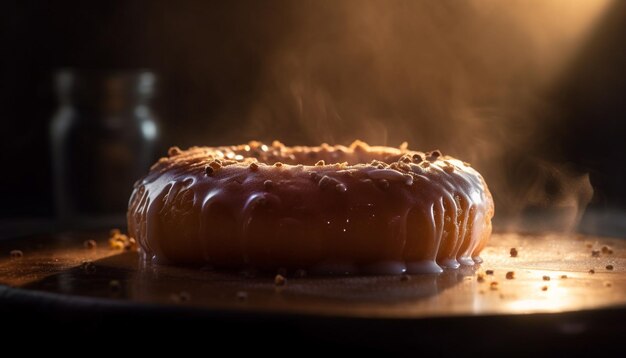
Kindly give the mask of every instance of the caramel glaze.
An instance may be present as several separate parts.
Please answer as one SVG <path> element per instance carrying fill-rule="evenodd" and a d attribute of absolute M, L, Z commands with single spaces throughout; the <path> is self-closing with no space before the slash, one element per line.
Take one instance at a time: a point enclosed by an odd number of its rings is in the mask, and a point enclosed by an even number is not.
<path fill-rule="evenodd" d="M 179 264 L 209 264 L 220 267 L 253 267 L 262 269 L 289 268 L 304 268 L 322 273 L 351 273 L 386 274 L 441 272 L 441 267 L 455 268 L 480 262 L 479 254 L 490 236 L 494 207 L 492 197 L 482 176 L 467 164 L 436 151 L 425 153 L 396 148 L 371 146 L 357 140 L 351 146 L 287 147 L 276 141 L 270 146 L 258 142 L 228 147 L 193 147 L 185 151 L 172 147 L 169 156 L 158 161 L 146 177 L 135 183 L 127 215 L 129 234 L 137 239 L 145 259 L 151 262 Z"/>

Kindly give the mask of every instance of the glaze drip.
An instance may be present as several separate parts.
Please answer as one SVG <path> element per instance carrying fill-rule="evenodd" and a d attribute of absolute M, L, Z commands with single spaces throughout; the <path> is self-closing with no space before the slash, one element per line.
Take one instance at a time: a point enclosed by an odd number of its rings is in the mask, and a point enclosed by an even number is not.
<path fill-rule="evenodd" d="M 442 267 L 455 268 L 480 262 L 479 254 L 491 234 L 491 219 L 494 213 L 492 197 L 481 175 L 463 162 L 435 151 L 428 153 L 385 147 L 375 147 L 358 141 L 349 146 L 287 147 L 278 142 L 267 145 L 259 142 L 227 147 L 194 147 L 185 151 L 175 148 L 169 151 L 170 156 L 159 160 L 145 177 L 136 183 L 130 199 L 127 217 L 130 235 L 136 238 L 147 259 L 162 263 L 203 264 L 230 267 L 252 266 L 264 269 L 287 268 L 306 268 L 323 273 L 399 274 L 404 273 L 441 272 Z"/>

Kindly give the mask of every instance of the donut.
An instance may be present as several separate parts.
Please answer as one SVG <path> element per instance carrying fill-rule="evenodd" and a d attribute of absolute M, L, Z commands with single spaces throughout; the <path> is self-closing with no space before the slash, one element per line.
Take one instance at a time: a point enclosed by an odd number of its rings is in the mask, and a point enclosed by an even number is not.
<path fill-rule="evenodd" d="M 440 151 L 422 152 L 409 150 L 405 142 L 399 148 L 372 146 L 357 140 L 349 146 L 323 144 L 316 147 L 298 146 L 288 147 L 277 141 L 269 145 L 254 141 L 243 145 L 215 147 L 170 148 L 168 155 L 153 165 L 147 175 L 135 183 L 129 202 L 127 216 L 129 235 L 137 239 L 143 259 L 148 262 L 181 265 L 208 265 L 225 268 L 286 269 L 301 269 L 330 274 L 388 274 L 441 272 L 443 268 L 456 268 L 481 262 L 479 254 L 489 239 L 494 208 L 493 199 L 482 176 L 467 163 L 444 155 Z"/>

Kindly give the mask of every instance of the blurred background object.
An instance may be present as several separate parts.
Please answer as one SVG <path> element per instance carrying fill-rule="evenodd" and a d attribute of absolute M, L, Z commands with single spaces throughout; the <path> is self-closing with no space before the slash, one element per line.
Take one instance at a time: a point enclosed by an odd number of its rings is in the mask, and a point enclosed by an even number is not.
<path fill-rule="evenodd" d="M 185 0 L 174 3 L 164 0 L 127 2 L 116 0 L 104 2 L 14 2 L 2 5 L 0 16 L 1 70 L 0 107 L 3 174 L 0 178 L 0 219 L 12 222 L 26 218 L 54 218 L 53 168 L 60 164 L 50 161 L 49 121 L 57 106 L 53 85 L 55 69 L 65 67 L 100 70 L 126 70 L 147 67 L 160 75 L 160 97 L 153 105 L 160 118 L 161 155 L 168 146 L 215 145 L 239 143 L 254 139 L 310 145 L 324 141 L 347 144 L 357 137 L 375 144 L 397 145 L 406 140 L 412 149 L 438 149 L 471 162 L 485 175 L 497 203 L 496 223 L 503 227 L 523 212 L 556 210 L 562 228 L 572 228 L 592 195 L 590 205 L 597 213 L 622 212 L 626 205 L 625 168 L 622 157 L 626 143 L 621 137 L 626 131 L 626 40 L 626 1 L 598 0 L 497 1 L 493 0 L 288 1 L 284 0 L 211 2 Z M 585 215 L 582 221 L 598 227 L 606 227 L 600 217 Z M 120 191 L 114 200 L 125 200 L 129 191 Z M 621 215 L 609 215 L 611 223 L 619 225 Z M 138 161 L 138 173 L 149 169 Z M 84 190 L 94 183 L 84 181 Z"/>
<path fill-rule="evenodd" d="M 155 90 L 156 76 L 149 71 L 125 72 L 81 71 L 65 69 L 57 72 L 55 80 L 59 106 L 52 120 L 50 133 L 56 214 L 63 224 L 75 225 L 84 220 L 109 218 L 115 226 L 124 221 L 124 216 L 133 183 L 142 176 L 157 158 L 158 127 L 154 114 L 149 105 Z"/>

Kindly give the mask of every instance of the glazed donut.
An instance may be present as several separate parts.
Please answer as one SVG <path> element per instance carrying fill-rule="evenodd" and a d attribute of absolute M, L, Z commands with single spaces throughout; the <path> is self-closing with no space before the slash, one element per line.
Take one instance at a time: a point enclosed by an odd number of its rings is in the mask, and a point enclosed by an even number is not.
<path fill-rule="evenodd" d="M 277 141 L 269 145 L 254 141 L 244 145 L 217 147 L 193 147 L 185 151 L 170 147 L 168 158 L 161 158 L 144 178 L 135 183 L 127 214 L 129 234 L 138 241 L 144 259 L 150 262 L 177 264 L 209 264 L 217 267 L 271 269 L 305 269 L 323 273 L 401 274 L 408 273 L 441 272 L 441 267 L 456 268 L 481 262 L 479 254 L 489 238 L 494 207 L 492 197 L 482 176 L 468 164 L 435 151 L 425 153 L 408 150 L 405 143 L 399 148 L 371 146 L 357 140 L 349 146 L 323 144 L 318 147 L 287 147 Z"/>

